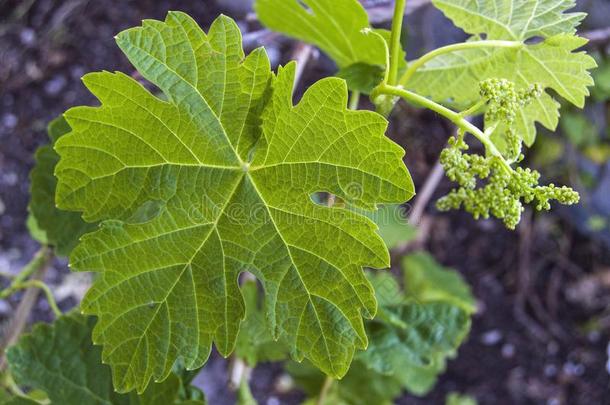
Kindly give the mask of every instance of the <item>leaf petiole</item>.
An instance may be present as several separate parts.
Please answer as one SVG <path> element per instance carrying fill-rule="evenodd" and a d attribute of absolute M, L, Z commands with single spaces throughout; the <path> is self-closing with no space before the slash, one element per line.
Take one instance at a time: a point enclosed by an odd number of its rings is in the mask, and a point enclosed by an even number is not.
<path fill-rule="evenodd" d="M 358 91 L 352 91 L 351 94 L 348 107 L 351 110 L 357 110 L 359 105 L 360 97 L 361 93 Z"/>
<path fill-rule="evenodd" d="M 467 49 L 494 48 L 519 48 L 524 46 L 524 42 L 518 41 L 492 40 L 483 40 L 481 41 L 475 41 L 452 44 L 434 50 L 409 63 L 407 70 L 406 70 L 398 81 L 398 85 L 405 86 L 415 73 L 420 68 L 433 59 L 441 55 Z"/>
<path fill-rule="evenodd" d="M 7 298 L 18 291 L 32 287 L 39 288 L 43 291 L 54 314 L 58 317 L 63 314 L 62 313 L 58 306 L 50 289 L 44 282 L 36 279 L 27 279 L 33 274 L 48 264 L 52 256 L 52 252 L 47 246 L 43 246 L 29 263 L 24 268 L 21 272 L 12 279 L 11 285 L 0 292 L 0 299 L 4 299 Z"/>
<path fill-rule="evenodd" d="M 326 376 L 322 387 L 316 403 L 318 405 L 324 405 L 329 392 L 330 392 L 330 388 L 331 388 L 335 381 L 331 376 Z"/>

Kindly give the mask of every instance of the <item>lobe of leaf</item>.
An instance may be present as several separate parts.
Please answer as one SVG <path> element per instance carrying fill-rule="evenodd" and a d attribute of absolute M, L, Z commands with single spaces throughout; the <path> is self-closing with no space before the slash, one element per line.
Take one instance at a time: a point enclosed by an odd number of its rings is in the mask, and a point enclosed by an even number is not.
<path fill-rule="evenodd" d="M 374 293 L 361 268 L 389 266 L 389 255 L 371 220 L 347 209 L 323 207 L 312 202 L 310 195 L 322 191 L 331 192 L 355 206 L 373 210 L 377 203 L 401 202 L 413 195 L 413 184 L 402 162 L 403 150 L 384 136 L 387 122 L 374 112 L 347 110 L 347 91 L 344 80 L 324 79 L 310 88 L 296 107 L 291 100 L 295 66 L 293 62 L 273 76 L 263 48 L 244 57 L 238 26 L 228 17 L 219 16 L 206 35 L 187 14 L 170 12 L 165 22 L 146 20 L 141 27 L 122 32 L 117 38 L 118 45 L 144 77 L 163 91 L 168 101 L 160 100 L 131 78 L 121 73 L 100 72 L 85 76 L 84 83 L 102 103 L 100 107 L 76 107 L 64 114 L 74 130 L 55 144 L 61 160 L 55 171 L 58 177 L 57 200 L 62 208 L 81 211 L 86 221 L 104 221 L 100 230 L 84 236 L 70 258 L 73 269 L 101 273 L 81 304 L 84 311 L 99 317 L 92 339 L 103 346 L 103 359 L 113 367 L 114 386 L 121 391 L 144 390 L 151 378 L 164 379 L 179 357 L 188 368 L 199 368 L 207 359 L 213 342 L 223 356 L 232 352 L 245 308 L 237 280 L 242 271 L 252 272 L 264 286 L 268 321 L 276 338 L 285 341 L 297 360 L 306 357 L 330 375 L 340 377 L 347 371 L 355 349 L 367 347 L 362 316 L 372 317 L 377 309 Z"/>
<path fill-rule="evenodd" d="M 585 13 L 566 13 L 576 5 L 576 0 L 488 0 L 484 1 L 470 0 L 433 0 L 434 5 L 438 8 L 459 27 L 468 33 L 474 35 L 485 34 L 490 39 L 525 40 L 535 37 L 547 38 L 559 34 L 572 34 L 576 33 L 576 28 L 586 15 Z"/>
<path fill-rule="evenodd" d="M 434 5 L 457 25 L 473 36 L 472 41 L 480 40 L 482 36 L 489 40 L 521 41 L 525 45 L 520 48 L 483 48 L 464 50 L 442 55 L 430 61 L 415 74 L 409 84 L 410 88 L 437 101 L 456 105 L 461 108 L 468 107 L 480 99 L 478 82 L 491 78 L 505 78 L 515 83 L 520 90 L 536 83 L 553 90 L 559 95 L 578 107 L 583 107 L 585 97 L 589 95 L 588 87 L 593 85 L 589 71 L 596 66 L 595 60 L 583 52 L 573 52 L 585 44 L 586 40 L 574 35 L 577 26 L 584 17 L 584 13 L 565 13 L 576 4 L 573 0 L 494 0 L 482 2 L 471 0 L 433 0 Z M 528 146 L 533 144 L 536 132 L 535 123 L 540 122 L 544 127 L 553 130 L 558 126 L 559 104 L 546 90 L 541 97 L 518 111 L 514 128 Z M 542 42 L 533 44 L 527 42 L 540 37 Z"/>

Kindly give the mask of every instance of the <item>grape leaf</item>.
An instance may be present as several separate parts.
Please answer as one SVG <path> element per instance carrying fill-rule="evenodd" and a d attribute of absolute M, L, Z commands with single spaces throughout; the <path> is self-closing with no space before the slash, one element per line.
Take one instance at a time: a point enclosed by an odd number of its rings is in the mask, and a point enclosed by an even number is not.
<path fill-rule="evenodd" d="M 575 34 L 577 25 L 585 18 L 586 13 L 565 13 L 576 5 L 576 0 L 489 0 L 484 2 L 475 0 L 433 0 L 433 4 L 438 8 L 459 27 L 470 34 L 486 34 L 489 39 L 523 40 L 535 37 L 542 37 L 546 38 L 563 33 Z"/>
<path fill-rule="evenodd" d="M 325 52 L 335 61 L 339 68 L 343 68 L 359 63 L 370 65 L 384 66 L 386 61 L 385 46 L 382 38 L 362 32 L 366 29 L 371 29 L 366 11 L 357 0 L 255 0 L 255 10 L 259 19 L 263 25 L 273 30 L 315 45 Z"/>
<path fill-rule="evenodd" d="M 421 395 L 426 393 L 433 385 L 438 374 L 444 370 L 446 358 L 452 356 L 465 337 L 470 327 L 469 313 L 449 300 L 444 300 L 450 293 L 429 294 L 418 297 L 408 293 L 402 296 L 396 292 L 400 290 L 394 277 L 383 274 L 373 274 L 372 278 L 380 305 L 379 313 L 385 315 L 366 325 L 370 341 L 368 350 L 358 354 L 358 358 L 371 369 L 378 373 L 390 376 L 400 381 L 403 387 L 415 394 Z M 450 291 L 456 287 L 438 284 L 437 288 L 442 291 L 448 287 Z"/>
<path fill-rule="evenodd" d="M 101 107 L 75 107 L 64 114 L 74 131 L 60 139 L 55 146 L 62 159 L 55 170 L 59 180 L 57 198 L 60 208 L 81 211 L 87 221 L 104 221 L 98 231 L 84 236 L 71 256 L 71 266 L 76 270 L 102 273 L 81 303 L 84 311 L 99 317 L 93 335 L 94 343 L 104 345 L 102 358 L 112 366 L 115 389 L 143 391 L 151 378 L 162 380 L 179 357 L 188 369 L 200 367 L 207 360 L 213 343 L 225 357 L 233 350 L 244 311 L 243 300 L 236 277 L 243 271 L 251 271 L 264 286 L 268 321 L 275 338 L 283 339 L 296 359 L 307 358 L 336 378 L 346 373 L 356 348 L 367 347 L 362 317 L 372 317 L 377 309 L 374 295 L 361 267 L 388 267 L 389 255 L 371 220 L 347 209 L 322 207 L 312 201 L 311 194 L 326 191 L 361 209 L 375 209 L 377 203 L 401 202 L 413 195 L 413 183 L 402 161 L 403 150 L 383 135 L 388 123 L 375 112 L 347 110 L 347 90 L 344 81 L 332 77 L 313 84 L 296 107 L 292 103 L 295 63 L 280 68 L 276 76 L 271 73 L 267 56 L 262 47 L 244 58 L 238 26 L 229 17 L 219 16 L 206 35 L 188 15 L 171 11 L 164 22 L 149 20 L 116 36 L 118 45 L 144 77 L 162 90 L 168 102 L 155 98 L 132 78 L 121 73 L 92 73 L 83 77 L 86 85 L 102 103 Z"/>
<path fill-rule="evenodd" d="M 382 80 L 387 61 L 386 53 L 387 45 L 390 41 L 391 34 L 388 30 L 371 28 L 366 11 L 357 0 L 255 0 L 255 10 L 261 23 L 271 29 L 297 39 L 317 46 L 335 62 L 339 69 L 337 76 L 346 80 L 350 90 L 358 91 L 368 95 Z M 401 49 L 399 71 L 406 69 L 405 53 Z"/>
<path fill-rule="evenodd" d="M 463 279 L 459 273 L 451 269 L 443 268 L 430 254 L 423 252 L 417 252 L 404 257 L 402 263 L 406 294 L 420 302 L 424 302 L 439 301 L 448 302 L 463 309 L 466 313 L 471 314 L 476 311 L 476 301 L 472 295 L 470 287 Z"/>
<path fill-rule="evenodd" d="M 48 127 L 48 134 L 52 144 L 39 147 L 36 153 L 36 163 L 30 174 L 31 185 L 30 189 L 31 199 L 29 207 L 30 212 L 29 227 L 33 236 L 42 243 L 53 245 L 58 255 L 67 256 L 78 242 L 81 235 L 94 229 L 97 225 L 85 223 L 78 213 L 65 211 L 56 208 L 55 195 L 57 181 L 53 173 L 59 157 L 53 149 L 53 144 L 62 136 L 70 131 L 70 127 L 62 116 L 52 121 Z"/>
<path fill-rule="evenodd" d="M 478 41 L 484 36 L 486 40 L 506 40 L 523 42 L 524 46 L 517 48 L 481 48 L 458 51 L 434 58 L 419 70 L 408 84 L 410 88 L 437 101 L 456 105 L 462 108 L 468 107 L 480 99 L 478 82 L 491 78 L 505 78 L 515 83 L 518 89 L 527 88 L 534 84 L 540 84 L 546 90 L 541 97 L 519 110 L 515 122 L 515 129 L 529 147 L 534 143 L 536 131 L 535 122 L 553 130 L 558 126 L 559 104 L 547 90 L 551 89 L 571 103 L 579 107 L 583 107 L 585 96 L 589 95 L 588 87 L 594 85 L 589 71 L 596 66 L 594 59 L 582 52 L 573 52 L 585 44 L 586 40 L 574 35 L 576 27 L 584 17 L 584 13 L 564 13 L 575 5 L 573 0 L 495 0 L 483 2 L 472 0 L 433 0 L 434 5 L 457 25 L 473 36 L 470 41 Z"/>
<path fill-rule="evenodd" d="M 116 393 L 112 385 L 110 368 L 101 362 L 101 349 L 91 344 L 91 332 L 95 323 L 95 318 L 74 313 L 60 317 L 52 324 L 37 324 L 31 334 L 22 336 L 18 343 L 7 351 L 7 357 L 11 372 L 17 383 L 32 388 L 40 389 L 46 392 L 52 404 L 159 405 L 179 404 L 204 405 L 202 401 L 179 401 L 178 396 L 181 381 L 173 374 L 161 384 L 151 384 L 140 397 L 134 393 L 124 395 Z"/>

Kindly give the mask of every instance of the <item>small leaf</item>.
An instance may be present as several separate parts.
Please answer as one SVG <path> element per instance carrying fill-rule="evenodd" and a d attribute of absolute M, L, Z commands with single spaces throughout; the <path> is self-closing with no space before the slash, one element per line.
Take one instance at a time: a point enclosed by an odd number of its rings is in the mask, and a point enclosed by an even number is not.
<path fill-rule="evenodd" d="M 336 76 L 345 80 L 350 90 L 358 91 L 364 94 L 370 94 L 375 87 L 383 80 L 384 75 L 384 71 L 383 67 L 361 63 L 356 63 L 341 69 L 336 74 Z"/>
<path fill-rule="evenodd" d="M 403 386 L 413 393 L 418 394 L 424 394 L 431 386 L 435 380 L 437 374 L 444 370 L 444 358 L 452 356 L 465 337 L 470 327 L 470 320 L 467 314 L 460 308 L 445 302 L 437 302 L 421 303 L 414 301 L 409 301 L 400 306 L 392 309 L 405 325 L 404 329 L 383 323 L 372 323 L 369 327 L 370 345 L 366 352 L 359 353 L 358 358 L 371 369 L 379 373 L 391 376 L 399 380 Z"/>
<path fill-rule="evenodd" d="M 310 199 L 316 192 L 330 192 L 357 208 L 373 210 L 378 203 L 399 203 L 413 196 L 413 183 L 402 161 L 403 150 L 383 135 L 388 122 L 373 111 L 348 111 L 346 83 L 333 77 L 314 84 L 293 107 L 294 62 L 272 74 L 263 48 L 244 56 L 238 26 L 228 17 L 218 17 L 206 35 L 187 14 L 170 12 L 165 22 L 145 20 L 142 27 L 127 30 L 116 36 L 119 46 L 144 77 L 165 92 L 168 102 L 155 98 L 136 81 L 121 73 L 102 72 L 85 75 L 84 82 L 101 101 L 101 107 L 75 107 L 65 114 L 73 130 L 55 144 L 62 161 L 57 165 L 59 206 L 81 212 L 87 221 L 103 221 L 101 229 L 84 237 L 71 256 L 72 269 L 102 273 L 81 304 L 85 312 L 99 317 L 93 340 L 104 347 L 102 359 L 113 367 L 114 386 L 120 391 L 144 390 L 151 378 L 164 379 L 179 357 L 188 369 L 201 367 L 209 356 L 212 342 L 225 357 L 233 351 L 245 307 L 237 282 L 238 275 L 247 270 L 256 276 L 265 290 L 266 315 L 274 337 L 286 343 L 297 360 L 306 357 L 328 373 L 339 378 L 347 371 L 355 350 L 367 347 L 362 317 L 372 317 L 376 310 L 375 296 L 361 268 L 389 266 L 389 255 L 371 220 L 347 209 L 322 207 Z"/>
<path fill-rule="evenodd" d="M 437 101 L 465 108 L 479 101 L 479 82 L 492 78 L 503 78 L 515 83 L 518 89 L 526 89 L 536 83 L 547 89 L 540 98 L 519 110 L 515 122 L 515 131 L 529 147 L 534 143 L 536 131 L 535 123 L 539 122 L 546 128 L 553 130 L 557 127 L 559 115 L 559 104 L 548 91 L 549 88 L 576 106 L 581 108 L 593 82 L 589 71 L 596 66 L 595 60 L 583 52 L 573 52 L 585 44 L 586 40 L 574 35 L 575 28 L 585 15 L 581 13 L 564 13 L 575 5 L 573 0 L 494 0 L 483 2 L 468 0 L 434 0 L 434 4 L 460 27 L 473 36 L 470 41 L 479 41 L 484 34 L 486 40 L 500 40 L 519 41 L 525 44 L 520 48 L 482 48 L 458 51 L 437 57 L 417 71 L 408 87 Z M 541 37 L 543 41 L 532 41 Z"/>
<path fill-rule="evenodd" d="M 11 372 L 18 384 L 45 391 L 53 404 L 160 405 L 178 404 L 179 379 L 173 374 L 162 383 L 152 384 L 140 397 L 134 393 L 127 395 L 117 394 L 112 386 L 110 368 L 101 362 L 101 349 L 91 344 L 91 332 L 96 320 L 92 317 L 87 317 L 75 313 L 58 318 L 52 325 L 44 324 L 36 325 L 31 334 L 22 336 L 18 343 L 7 351 L 7 357 Z M 203 402 L 195 401 L 190 403 L 203 405 Z"/>
<path fill-rule="evenodd" d="M 62 116 L 52 121 L 48 127 L 48 134 L 52 144 L 39 147 L 36 153 L 36 163 L 30 174 L 31 185 L 30 189 L 31 199 L 29 207 L 30 213 L 28 220 L 28 227 L 32 236 L 41 243 L 53 245 L 57 254 L 67 256 L 78 242 L 79 238 L 85 233 L 95 229 L 96 225 L 86 223 L 81 219 L 80 214 L 61 210 L 56 208 L 55 195 L 57 180 L 54 175 L 54 171 L 59 158 L 52 145 L 62 136 L 71 131 L 70 127 Z"/>

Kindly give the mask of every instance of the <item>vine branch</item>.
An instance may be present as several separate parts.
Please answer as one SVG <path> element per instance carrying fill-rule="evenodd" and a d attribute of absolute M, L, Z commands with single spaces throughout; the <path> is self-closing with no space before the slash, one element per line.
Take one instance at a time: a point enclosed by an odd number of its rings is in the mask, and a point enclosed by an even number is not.
<path fill-rule="evenodd" d="M 0 360 L 0 372 L 6 368 L 6 358 L 4 355 L 4 349 L 9 346 L 15 343 L 26 326 L 29 315 L 32 309 L 35 304 L 40 290 L 29 288 L 26 292 L 18 306 L 13 317 L 8 325 L 7 332 L 1 344 L 0 351 L 3 354 Z M 32 280 L 41 280 L 52 257 L 51 251 L 48 247 L 44 246 L 14 279 L 13 284 L 17 281 L 22 282 L 28 277 Z"/>
<path fill-rule="evenodd" d="M 321 389 L 320 392 L 318 399 L 316 403 L 318 405 L 324 405 L 329 392 L 334 382 L 333 378 L 329 376 L 328 375 L 325 379 Z"/>

